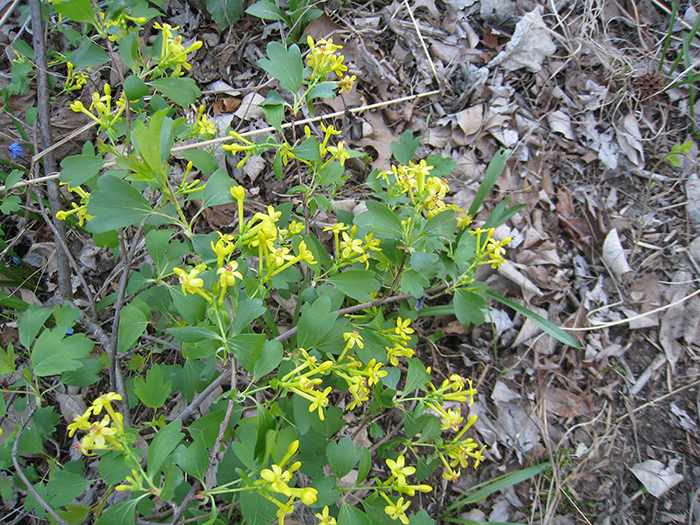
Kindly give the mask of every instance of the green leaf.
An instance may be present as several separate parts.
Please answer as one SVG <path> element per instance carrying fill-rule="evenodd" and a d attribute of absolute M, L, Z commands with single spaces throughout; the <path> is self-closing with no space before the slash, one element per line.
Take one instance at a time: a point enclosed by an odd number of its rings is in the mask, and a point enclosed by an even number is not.
<path fill-rule="evenodd" d="M 487 169 L 478 191 L 469 209 L 468 213 L 471 217 L 475 217 L 483 202 L 504 170 L 508 158 L 512 150 L 502 149 L 490 160 Z"/>
<path fill-rule="evenodd" d="M 455 214 L 453 210 L 446 210 L 429 219 L 425 227 L 424 232 L 430 236 L 445 237 L 449 238 L 453 236 L 457 225 L 457 222 L 455 218 Z"/>
<path fill-rule="evenodd" d="M 506 474 L 490 480 L 484 483 L 471 487 L 468 492 L 475 490 L 472 494 L 461 496 L 451 503 L 447 510 L 453 510 L 475 503 L 484 499 L 489 495 L 531 478 L 550 468 L 551 464 L 547 461 L 538 465 Z"/>
<path fill-rule="evenodd" d="M 30 349 L 33 341 L 36 337 L 39 331 L 43 326 L 46 320 L 49 318 L 55 309 L 49 308 L 43 308 L 33 304 L 21 315 L 19 322 L 19 338 L 20 342 L 25 348 Z"/>
<path fill-rule="evenodd" d="M 402 292 L 410 294 L 417 299 L 422 297 L 425 289 L 430 286 L 430 281 L 422 274 L 412 269 L 408 269 L 403 272 L 400 279 L 400 287 Z"/>
<path fill-rule="evenodd" d="M 176 240 L 170 240 L 174 233 L 173 229 L 162 229 L 158 230 L 152 230 L 146 234 L 145 240 L 149 255 L 153 259 L 155 274 L 161 278 L 173 272 L 173 267 L 180 264 L 184 256 L 191 252 L 190 247 L 186 244 Z"/>
<path fill-rule="evenodd" d="M 137 61 L 140 55 L 139 46 L 139 41 L 136 32 L 132 32 L 119 40 L 119 54 L 122 60 L 127 67 L 134 72 L 135 72 Z"/>
<path fill-rule="evenodd" d="M 156 475 L 164 461 L 175 449 L 181 441 L 184 435 L 181 431 L 182 427 L 182 420 L 176 419 L 159 431 L 149 446 L 147 460 L 147 472 L 152 476 L 157 477 Z"/>
<path fill-rule="evenodd" d="M 76 22 L 88 22 L 94 25 L 95 13 L 91 0 L 72 0 L 51 4 L 51 6 L 54 10 L 63 16 L 68 18 Z"/>
<path fill-rule="evenodd" d="M 240 302 L 236 312 L 234 322 L 232 329 L 232 335 L 237 335 L 247 328 L 259 317 L 264 314 L 266 310 L 261 299 L 256 298 L 254 299 L 248 298 Z"/>
<path fill-rule="evenodd" d="M 460 289 L 455 292 L 454 299 L 455 314 L 459 322 L 466 327 L 472 323 L 477 325 L 485 323 L 485 316 L 483 309 L 488 307 L 487 301 L 479 295 L 471 291 L 463 289 Z"/>
<path fill-rule="evenodd" d="M 15 372 L 15 354 L 13 345 L 9 342 L 7 346 L 7 352 L 0 348 L 0 375 L 9 374 Z"/>
<path fill-rule="evenodd" d="M 427 372 L 425 367 L 419 359 L 408 359 L 408 370 L 405 383 L 404 392 L 408 393 L 412 392 L 417 388 L 424 386 L 431 378 L 431 375 Z"/>
<path fill-rule="evenodd" d="M 90 40 L 86 40 L 76 49 L 70 53 L 68 60 L 78 69 L 82 68 L 99 66 L 105 64 L 111 60 L 108 54 L 100 47 L 95 44 Z"/>
<path fill-rule="evenodd" d="M 372 525 L 372 523 L 366 514 L 358 508 L 347 503 L 343 503 L 341 507 L 337 521 L 337 525 Z"/>
<path fill-rule="evenodd" d="M 137 224 L 153 213 L 147 201 L 140 192 L 128 183 L 112 175 L 104 175 L 98 179 L 98 189 L 92 192 L 87 212 L 95 217 L 85 226 L 90 233 L 102 233 Z"/>
<path fill-rule="evenodd" d="M 358 471 L 356 484 L 361 483 L 366 478 L 370 471 L 372 464 L 372 455 L 369 449 L 365 447 L 362 447 L 358 468 Z"/>
<path fill-rule="evenodd" d="M 57 509 L 56 511 L 58 515 L 71 525 L 81 525 L 86 519 L 90 512 L 90 508 L 82 504 L 67 503 L 69 504 L 65 505 L 66 510 Z"/>
<path fill-rule="evenodd" d="M 219 26 L 219 28 L 223 30 L 232 25 L 240 19 L 244 13 L 243 8 L 243 0 L 206 0 L 206 7 L 213 19 Z"/>
<path fill-rule="evenodd" d="M 200 89 L 198 88 L 194 79 L 181 77 L 167 77 L 151 81 L 147 84 L 153 88 L 172 100 L 175 103 L 184 108 L 191 104 L 194 104 L 201 95 Z"/>
<path fill-rule="evenodd" d="M 240 493 L 240 509 L 246 523 L 250 525 L 269 525 L 275 521 L 278 507 L 261 495 L 256 492 L 245 491 Z"/>
<path fill-rule="evenodd" d="M 336 98 L 336 91 L 334 91 L 338 89 L 338 82 L 321 82 L 304 95 L 308 101 L 310 101 L 315 98 L 329 99 L 332 100 Z"/>
<path fill-rule="evenodd" d="M 525 307 L 494 292 L 487 290 L 486 295 L 496 300 L 520 313 L 532 321 L 550 335 L 564 344 L 580 349 L 578 342 L 570 335 L 554 324 L 550 321 L 536 314 Z"/>
<path fill-rule="evenodd" d="M 163 162 L 161 151 L 161 134 L 165 119 L 167 116 L 167 110 L 160 110 L 155 113 L 148 123 L 148 128 L 142 121 L 135 121 L 132 133 L 134 144 L 137 148 L 140 156 L 153 173 L 160 177 L 164 176 L 167 168 L 167 164 Z"/>
<path fill-rule="evenodd" d="M 261 351 L 260 356 L 255 362 L 253 370 L 254 376 L 253 381 L 254 381 L 270 373 L 278 367 L 282 360 L 284 352 L 283 346 L 281 342 L 274 340 L 268 340 L 265 343 Z"/>
<path fill-rule="evenodd" d="M 321 159 L 318 141 L 314 136 L 305 140 L 303 143 L 296 147 L 291 149 L 292 153 L 301 159 L 309 161 L 321 161 Z"/>
<path fill-rule="evenodd" d="M 205 340 L 221 340 L 221 336 L 213 330 L 204 326 L 186 326 L 182 327 L 173 327 L 167 328 L 167 331 L 177 339 L 183 342 L 197 342 Z"/>
<path fill-rule="evenodd" d="M 259 0 L 259 1 L 247 8 L 245 12 L 249 14 L 265 20 L 280 21 L 285 21 L 289 27 L 290 24 L 288 18 L 282 10 L 274 4 L 274 2 L 270 0 Z"/>
<path fill-rule="evenodd" d="M 62 170 L 58 179 L 64 183 L 69 183 L 69 186 L 75 187 L 84 183 L 98 174 L 106 162 L 106 160 L 92 155 L 72 155 L 64 159 L 61 163 Z"/>
<path fill-rule="evenodd" d="M 289 50 L 285 49 L 284 45 L 278 42 L 270 42 L 267 46 L 267 54 L 270 59 L 261 59 L 258 64 L 269 74 L 278 80 L 283 87 L 296 95 L 302 86 L 303 64 L 300 51 L 297 45 L 290 46 Z"/>
<path fill-rule="evenodd" d="M 83 334 L 77 334 L 65 338 L 65 330 L 56 329 L 54 330 L 46 330 L 38 337 L 31 354 L 31 360 L 35 376 L 42 377 L 60 374 L 64 372 L 77 370 L 81 365 L 81 360 L 88 358 L 95 344 Z"/>
<path fill-rule="evenodd" d="M 217 169 L 206 182 L 204 189 L 190 194 L 190 199 L 202 200 L 201 209 L 235 202 L 229 190 L 237 185 L 224 170 Z"/>
<path fill-rule="evenodd" d="M 263 102 L 258 105 L 262 108 L 269 123 L 279 131 L 282 132 L 281 124 L 284 117 L 284 101 L 281 96 L 274 90 L 269 92 L 267 97 Z"/>
<path fill-rule="evenodd" d="M 259 357 L 266 340 L 265 334 L 243 333 L 235 336 L 227 340 L 227 345 L 241 365 L 249 372 L 253 372 L 255 364 Z"/>
<path fill-rule="evenodd" d="M 118 330 L 118 338 L 117 351 L 120 353 L 126 352 L 132 348 L 147 328 L 149 320 L 145 313 L 133 303 L 129 303 L 121 311 Z"/>
<path fill-rule="evenodd" d="M 208 455 L 201 434 L 196 435 L 192 444 L 187 447 L 183 444 L 179 445 L 175 451 L 175 460 L 177 465 L 186 473 L 198 479 L 203 482 L 208 466 Z"/>
<path fill-rule="evenodd" d="M 51 472 L 51 477 L 46 486 L 47 492 L 53 496 L 50 502 L 54 508 L 61 507 L 71 502 L 76 498 L 90 485 L 91 481 L 83 476 L 67 470 L 53 469 Z"/>
<path fill-rule="evenodd" d="M 167 398 L 172 391 L 172 381 L 163 382 L 163 371 L 160 365 L 153 365 L 147 372 L 145 381 L 142 377 L 136 377 L 134 381 L 134 391 L 143 404 L 150 408 L 157 409 L 163 406 Z"/>
<path fill-rule="evenodd" d="M 338 316 L 337 312 L 331 312 L 331 299 L 327 296 L 321 296 L 312 305 L 307 304 L 304 308 L 300 319 L 298 325 L 297 346 L 308 350 L 318 343 L 329 333 L 332 328 L 334 323 Z"/>
<path fill-rule="evenodd" d="M 138 102 L 142 98 L 150 94 L 150 89 L 143 81 L 141 78 L 135 75 L 131 75 L 124 80 L 124 91 L 127 98 L 131 103 Z"/>
<path fill-rule="evenodd" d="M 368 270 L 355 269 L 353 270 L 348 270 L 328 279 L 329 283 L 348 296 L 362 302 L 372 301 L 370 294 L 378 291 L 380 285 L 378 281 L 374 279 L 374 273 Z"/>
<path fill-rule="evenodd" d="M 138 503 L 143 497 L 147 496 L 147 493 L 137 498 L 123 502 L 117 503 L 112 506 L 107 507 L 97 520 L 94 525 L 135 525 L 135 510 Z"/>
<path fill-rule="evenodd" d="M 436 153 L 428 156 L 426 160 L 426 164 L 434 167 L 431 171 L 431 176 L 441 178 L 446 177 L 452 173 L 456 168 L 458 164 L 450 157 L 443 157 L 440 153 Z"/>
<path fill-rule="evenodd" d="M 401 134 L 399 141 L 393 141 L 390 145 L 393 155 L 401 165 L 408 166 L 410 161 L 414 158 L 417 148 L 420 142 L 420 137 L 413 138 L 413 134 L 410 130 L 406 130 Z"/>
<path fill-rule="evenodd" d="M 180 153 L 187 160 L 193 162 L 193 165 L 205 175 L 210 175 L 219 168 L 218 162 L 212 154 L 207 151 L 199 149 L 195 149 L 191 150 L 187 150 Z"/>
<path fill-rule="evenodd" d="M 361 451 L 360 447 L 355 446 L 350 438 L 345 437 L 337 442 L 329 442 L 326 449 L 326 454 L 330 466 L 337 478 L 341 479 L 352 470 L 360 459 L 361 455 Z"/>
<path fill-rule="evenodd" d="M 62 380 L 64 384 L 71 386 L 88 386 L 96 383 L 102 379 L 100 375 L 99 375 L 103 367 L 102 360 L 90 358 L 91 359 L 81 359 L 79 367 L 75 370 L 62 373 Z"/>
<path fill-rule="evenodd" d="M 376 201 L 367 201 L 366 205 L 369 211 L 358 214 L 355 218 L 354 224 L 380 235 L 387 235 L 399 239 L 403 238 L 403 230 L 401 226 L 401 222 L 397 215 L 385 205 Z"/>
<path fill-rule="evenodd" d="M 345 172 L 345 168 L 338 161 L 334 161 L 329 163 L 323 168 L 319 172 L 320 179 L 319 184 L 323 186 L 332 184 L 338 181 L 342 177 Z"/>

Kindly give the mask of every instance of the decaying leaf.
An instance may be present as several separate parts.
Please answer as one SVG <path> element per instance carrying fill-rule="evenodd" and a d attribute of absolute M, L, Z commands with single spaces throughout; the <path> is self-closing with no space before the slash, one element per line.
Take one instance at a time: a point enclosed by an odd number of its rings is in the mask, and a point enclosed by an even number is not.
<path fill-rule="evenodd" d="M 580 396 L 559 388 L 551 387 L 545 391 L 543 399 L 545 403 L 545 409 L 548 411 L 565 418 L 570 418 L 588 414 L 589 412 L 589 405 L 585 397 Z"/>
<path fill-rule="evenodd" d="M 691 174 L 686 182 L 686 208 L 689 216 L 696 226 L 700 226 L 700 181 L 696 173 Z"/>
<path fill-rule="evenodd" d="M 512 38 L 508 43 L 505 50 L 500 53 L 488 64 L 493 67 L 500 65 L 511 71 L 523 68 L 535 73 L 542 69 L 543 60 L 555 52 L 556 48 L 551 35 L 542 18 L 542 6 L 537 6 L 534 10 L 526 14 L 517 24 Z"/>
<path fill-rule="evenodd" d="M 602 256 L 603 260 L 608 268 L 614 273 L 617 278 L 621 278 L 628 272 L 632 270 L 628 263 L 616 228 L 613 228 L 608 234 L 603 245 Z"/>
<path fill-rule="evenodd" d="M 630 467 L 631 471 L 644 486 L 648 492 L 658 498 L 662 497 L 665 493 L 683 481 L 684 475 L 675 473 L 675 468 L 681 459 L 672 459 L 666 468 L 660 461 L 654 460 L 648 460 Z"/>
<path fill-rule="evenodd" d="M 636 118 L 631 112 L 622 119 L 616 137 L 621 150 L 630 160 L 635 165 L 641 168 L 644 164 L 644 150 L 642 142 L 642 138 Z"/>

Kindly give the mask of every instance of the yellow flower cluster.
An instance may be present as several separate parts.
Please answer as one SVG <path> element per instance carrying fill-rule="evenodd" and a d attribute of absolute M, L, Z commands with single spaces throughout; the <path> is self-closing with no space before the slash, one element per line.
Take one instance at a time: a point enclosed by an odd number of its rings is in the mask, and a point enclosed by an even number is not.
<path fill-rule="evenodd" d="M 468 232 L 472 235 L 477 237 L 477 254 L 478 264 L 490 264 L 493 269 L 500 269 L 501 265 L 506 261 L 503 256 L 505 253 L 505 246 L 510 243 L 512 239 L 509 236 L 501 241 L 493 240 L 494 228 L 485 229 L 483 228 L 478 228 Z"/>
<path fill-rule="evenodd" d="M 105 20 L 105 14 L 99 11 L 98 15 L 106 33 L 109 33 L 109 41 L 118 41 L 129 34 L 130 30 L 127 22 L 129 21 L 138 25 L 142 25 L 147 22 L 147 18 L 143 17 L 133 17 L 128 15 L 125 11 L 122 11 L 117 14 L 113 13 L 114 18 Z"/>
<path fill-rule="evenodd" d="M 296 498 L 305 505 L 312 505 L 317 501 L 318 491 L 312 488 L 295 488 L 288 485 L 292 478 L 294 473 L 301 465 L 300 461 L 294 462 L 288 469 L 284 468 L 299 448 L 299 441 L 297 440 L 290 444 L 280 464 L 274 464 L 268 469 L 262 470 L 260 474 L 262 479 L 253 483 L 258 488 L 261 494 L 278 507 L 277 515 L 280 525 L 284 525 L 285 517 L 294 511 Z M 281 493 L 289 499 L 285 502 L 280 501 L 268 492 Z"/>
<path fill-rule="evenodd" d="M 392 166 L 390 170 L 380 172 L 379 177 L 386 181 L 390 190 L 390 198 L 402 194 L 407 194 L 413 206 L 430 218 L 447 209 L 453 209 L 459 214 L 460 228 L 470 224 L 471 220 L 463 210 L 455 205 L 447 205 L 443 199 L 451 189 L 445 180 L 438 177 L 430 176 L 431 170 L 435 167 L 427 165 L 426 160 L 421 160 L 417 165 L 410 161 L 409 166 Z"/>
<path fill-rule="evenodd" d="M 382 251 L 379 247 L 380 239 L 374 239 L 374 233 L 372 232 L 366 235 L 363 241 L 354 237 L 357 231 L 357 226 L 353 225 L 351 228 L 343 223 L 337 223 L 332 226 L 325 227 L 322 231 L 331 231 L 334 236 L 335 257 L 339 268 L 351 264 L 358 263 L 364 263 L 367 269 L 369 266 L 370 251 Z"/>
<path fill-rule="evenodd" d="M 112 103 L 111 88 L 109 84 L 105 83 L 103 89 L 105 93 L 101 97 L 99 93 L 92 93 L 92 102 L 89 109 L 86 109 L 83 103 L 79 100 L 72 103 L 70 107 L 73 111 L 83 113 L 108 130 L 111 129 L 122 120 L 121 117 L 126 108 L 126 100 L 122 91 L 121 97 L 114 102 L 117 108 L 116 114 L 112 115 Z M 92 112 L 93 108 L 99 115 L 95 116 Z"/>
<path fill-rule="evenodd" d="M 179 27 L 173 27 L 168 24 L 163 24 L 155 23 L 153 27 L 160 30 L 162 39 L 161 50 L 158 65 L 155 70 L 156 76 L 161 75 L 168 69 L 172 70 L 172 76 L 176 77 L 184 74 L 183 69 L 190 71 L 191 66 L 188 62 L 188 54 L 198 50 L 202 47 L 203 42 L 199 41 L 195 41 L 190 47 L 186 48 L 182 45 L 182 36 L 173 36 L 173 31 L 179 30 Z"/>
<path fill-rule="evenodd" d="M 383 336 L 394 345 L 385 347 L 389 362 L 394 366 L 398 366 L 398 357 L 412 358 L 414 354 L 414 350 L 408 347 L 408 343 L 411 339 L 411 334 L 415 331 L 410 327 L 411 319 L 403 319 L 399 316 L 396 320 L 396 327 L 381 331 Z"/>
<path fill-rule="evenodd" d="M 302 261 L 312 265 L 318 263 L 314 259 L 313 253 L 308 249 L 306 243 L 302 240 L 297 247 L 297 255 L 292 254 L 289 244 L 294 234 L 289 231 L 300 232 L 303 225 L 296 223 L 290 226 L 291 230 L 278 230 L 276 223 L 282 214 L 269 205 L 267 214 L 258 212 L 253 217 L 247 224 L 243 225 L 243 215 L 242 206 L 243 198 L 240 190 L 233 188 L 230 193 L 239 201 L 239 217 L 242 233 L 239 241 L 250 248 L 257 248 L 259 261 L 258 274 L 265 282 L 290 267 Z"/>
<path fill-rule="evenodd" d="M 89 433 L 75 444 L 75 449 L 88 456 L 95 455 L 92 450 L 124 450 L 124 446 L 114 436 L 124 436 L 123 415 L 112 408 L 111 401 L 121 401 L 122 397 L 115 393 L 106 393 L 97 398 L 84 414 L 75 416 L 74 422 L 68 425 L 69 437 L 71 437 L 79 430 Z M 106 413 L 101 421 L 90 421 L 91 417 L 101 415 L 103 408 Z"/>
<path fill-rule="evenodd" d="M 311 80 L 326 80 L 328 74 L 333 73 L 340 79 L 338 83 L 341 91 L 350 92 L 356 79 L 356 75 L 350 76 L 345 74 L 348 69 L 343 63 L 344 59 L 343 55 L 336 52 L 343 47 L 334 44 L 332 39 L 327 40 L 321 39 L 316 42 L 308 35 L 307 40 L 310 50 L 306 60 L 308 66 L 312 69 Z"/>
<path fill-rule="evenodd" d="M 449 378 L 444 380 L 438 389 L 430 381 L 428 384 L 428 392 L 426 396 L 425 406 L 437 414 L 442 421 L 442 430 L 457 432 L 456 436 L 449 441 L 445 441 L 444 450 L 447 454 L 447 458 L 440 449 L 437 454 L 444 466 L 442 477 L 449 481 L 455 481 L 461 476 L 461 468 L 466 468 L 471 458 L 475 469 L 483 461 L 484 457 L 482 452 L 484 448 L 479 449 L 478 445 L 470 438 L 463 439 L 464 434 L 473 426 L 477 419 L 475 414 L 471 415 L 465 425 L 460 428 L 464 420 L 459 407 L 455 408 L 445 409 L 444 402 L 449 401 L 461 403 L 467 402 L 469 407 L 473 406 L 474 397 L 477 393 L 471 381 L 453 373 Z"/>
<path fill-rule="evenodd" d="M 64 89 L 67 91 L 71 91 L 80 90 L 87 82 L 89 78 L 88 74 L 76 71 L 74 64 L 69 61 L 66 62 L 67 70 L 67 78 L 64 84 Z M 87 70 L 89 73 L 92 69 L 88 66 Z"/>
<path fill-rule="evenodd" d="M 194 124 L 192 131 L 189 136 L 199 136 L 210 137 L 214 136 L 217 132 L 217 128 L 208 118 L 205 112 L 205 105 L 200 105 L 198 112 L 197 118 Z"/>
<path fill-rule="evenodd" d="M 330 386 L 323 390 L 315 388 L 323 383 L 322 376 L 335 365 L 330 359 L 317 366 L 317 358 L 311 355 L 304 349 L 300 347 L 299 352 L 303 358 L 300 364 L 287 374 L 277 383 L 279 387 L 295 394 L 311 402 L 309 412 L 317 411 L 320 420 L 324 422 L 325 418 L 323 409 L 329 405 L 329 401 L 328 396 L 332 390 Z"/>
<path fill-rule="evenodd" d="M 66 220 L 67 217 L 71 215 L 76 214 L 78 218 L 79 224 L 82 227 L 86 221 L 89 221 L 95 217 L 88 214 L 87 210 L 90 196 L 91 195 L 79 186 L 73 188 L 67 187 L 68 191 L 76 193 L 80 198 L 80 206 L 73 202 L 71 202 L 72 209 L 67 211 L 62 210 L 56 213 L 56 218 L 59 220 Z"/>

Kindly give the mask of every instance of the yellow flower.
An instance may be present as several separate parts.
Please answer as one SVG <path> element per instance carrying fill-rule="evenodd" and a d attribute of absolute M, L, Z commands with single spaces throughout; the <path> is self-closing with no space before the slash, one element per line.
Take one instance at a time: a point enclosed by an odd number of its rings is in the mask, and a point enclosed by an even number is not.
<path fill-rule="evenodd" d="M 353 254 L 357 254 L 361 255 L 364 254 L 364 250 L 362 246 L 362 241 L 358 239 L 354 239 L 349 236 L 346 232 L 342 232 L 342 236 L 343 240 L 339 244 L 339 246 L 342 251 L 342 258 L 350 258 Z"/>
<path fill-rule="evenodd" d="M 314 391 L 313 395 L 315 399 L 313 403 L 309 406 L 309 412 L 313 412 L 314 410 L 318 409 L 318 414 L 321 421 L 325 421 L 325 417 L 322 409 L 328 406 L 329 403 L 328 396 L 332 389 L 329 385 L 323 392 L 318 391 Z"/>
<path fill-rule="evenodd" d="M 362 337 L 355 329 L 351 332 L 344 332 L 343 337 L 346 342 L 346 348 L 351 348 L 357 345 L 360 349 L 364 348 L 364 345 Z"/>
<path fill-rule="evenodd" d="M 182 291 L 183 295 L 198 293 L 198 290 L 202 289 L 204 285 L 203 279 L 198 277 L 202 270 L 198 267 L 193 269 L 188 273 L 179 268 L 175 267 L 173 270 L 175 274 L 179 276 L 179 281 L 182 287 Z"/>
<path fill-rule="evenodd" d="M 464 419 L 461 415 L 461 411 L 458 407 L 456 410 L 448 409 L 443 415 L 443 424 L 440 430 L 447 430 L 451 428 L 454 431 L 458 431 L 460 423 L 462 423 Z"/>
<path fill-rule="evenodd" d="M 217 270 L 217 275 L 219 275 L 219 283 L 222 288 L 235 285 L 236 279 L 242 280 L 242 274 L 236 270 L 238 267 L 238 263 L 235 261 L 230 261 L 226 266 L 222 267 Z"/>
<path fill-rule="evenodd" d="M 322 513 L 316 513 L 315 516 L 322 521 L 317 525 L 336 525 L 336 519 L 329 515 L 329 507 L 325 506 Z"/>
<path fill-rule="evenodd" d="M 396 325 L 395 332 L 397 334 L 402 338 L 407 340 L 410 339 L 409 333 L 410 334 L 414 333 L 414 331 L 411 327 L 410 329 L 411 319 L 402 320 L 399 316 L 396 321 Z"/>
<path fill-rule="evenodd" d="M 407 501 L 404 505 L 404 498 L 402 497 L 394 504 L 393 502 L 385 507 L 385 513 L 388 514 L 391 519 L 396 520 L 400 520 L 404 525 L 408 525 L 409 521 L 408 517 L 406 516 L 405 512 L 410 505 L 410 501 Z"/>
<path fill-rule="evenodd" d="M 389 459 L 386 460 L 386 465 L 390 468 L 391 472 L 391 478 L 396 479 L 397 483 L 399 487 L 404 486 L 406 482 L 405 476 L 414 474 L 416 471 L 415 467 L 405 467 L 405 455 L 400 455 L 396 461 Z"/>
<path fill-rule="evenodd" d="M 224 236 L 218 231 L 220 238 L 215 245 L 213 241 L 211 241 L 211 247 L 217 256 L 217 266 L 222 268 L 224 261 L 225 257 L 229 255 L 234 249 L 234 244 L 226 240 Z"/>
<path fill-rule="evenodd" d="M 260 476 L 266 481 L 270 483 L 270 488 L 276 492 L 282 493 L 286 495 L 289 489 L 287 483 L 292 479 L 292 474 L 288 471 L 283 471 L 281 467 L 273 464 L 270 469 L 265 469 L 261 471 Z"/>
<path fill-rule="evenodd" d="M 356 79 L 355 75 L 350 76 L 346 74 L 342 79 L 338 81 L 338 85 L 341 91 L 346 93 L 350 93 L 355 83 Z"/>
<path fill-rule="evenodd" d="M 337 159 L 342 167 L 344 165 L 346 159 L 350 158 L 350 153 L 345 149 L 343 141 L 340 141 L 337 146 L 330 146 L 326 149 L 333 154 L 332 160 Z"/>
<path fill-rule="evenodd" d="M 90 408 L 82 415 L 75 415 L 74 422 L 68 425 L 67 428 L 69 431 L 69 437 L 73 437 L 73 436 L 77 430 L 88 431 L 91 427 L 90 418 L 92 409 Z"/>

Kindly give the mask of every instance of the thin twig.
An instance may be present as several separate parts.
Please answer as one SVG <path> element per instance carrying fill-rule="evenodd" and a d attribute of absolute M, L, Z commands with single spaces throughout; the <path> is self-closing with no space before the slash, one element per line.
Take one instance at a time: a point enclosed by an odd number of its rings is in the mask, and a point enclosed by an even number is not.
<path fill-rule="evenodd" d="M 18 458 L 18 452 L 19 442 L 24 430 L 31 419 L 36 410 L 35 406 L 31 411 L 27 418 L 22 424 L 19 429 L 13 444 L 11 455 L 14 467 L 18 475 L 29 491 L 44 509 L 61 525 L 69 525 L 67 521 L 60 517 L 53 508 L 52 509 L 29 481 L 19 465 Z"/>
<path fill-rule="evenodd" d="M 375 103 L 347 110 L 352 114 L 384 107 L 391 105 L 440 94 L 442 90 L 434 90 L 429 92 L 396 98 L 392 100 Z M 178 146 L 172 148 L 170 153 L 175 153 L 228 142 L 235 140 L 230 136 L 226 136 L 218 138 L 186 145 Z M 281 125 L 281 129 L 288 129 L 294 125 L 299 126 L 312 123 L 344 116 L 345 110 L 310 118 L 303 119 L 292 123 L 285 123 Z M 16 188 L 41 182 L 46 182 L 59 178 L 59 173 L 53 173 L 39 179 L 18 182 L 12 188 Z M 244 132 L 238 134 L 242 137 L 248 137 L 276 131 L 275 127 L 268 127 Z M 117 165 L 116 161 L 111 161 L 104 164 L 102 168 L 109 168 Z M 0 186 L 0 193 L 5 192 L 6 186 Z"/>
<path fill-rule="evenodd" d="M 42 148 L 47 149 L 52 145 L 49 109 L 48 80 L 45 43 L 44 38 L 44 25 L 40 0 L 29 0 L 32 23 L 34 50 L 36 57 L 38 118 L 41 136 Z M 58 284 L 61 297 L 65 300 L 70 300 L 72 293 L 70 269 L 66 254 L 62 249 L 58 249 L 57 254 Z M 54 215 L 61 210 L 59 189 L 56 180 L 47 181 L 47 191 L 50 207 Z M 56 170 L 52 153 L 48 152 L 44 158 L 44 167 L 46 172 L 50 173 Z M 61 238 L 65 240 L 66 230 L 64 221 L 54 220 L 55 229 Z"/>

